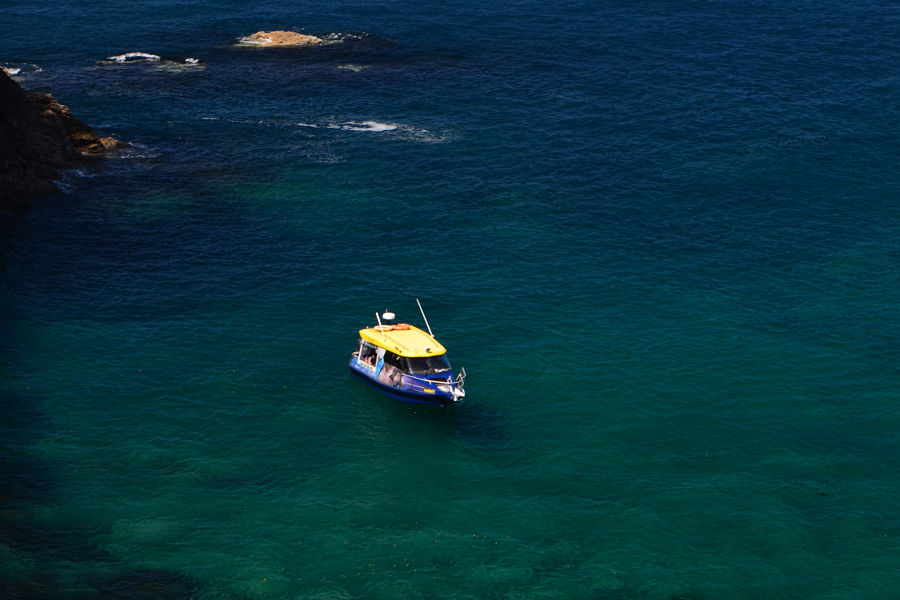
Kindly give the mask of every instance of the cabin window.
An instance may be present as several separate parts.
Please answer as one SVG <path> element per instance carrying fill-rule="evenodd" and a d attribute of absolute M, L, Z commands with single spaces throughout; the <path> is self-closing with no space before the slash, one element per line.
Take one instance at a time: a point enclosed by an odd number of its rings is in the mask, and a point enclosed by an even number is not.
<path fill-rule="evenodd" d="M 406 368 L 403 364 L 403 359 L 399 356 L 391 352 L 385 352 L 384 360 L 386 364 L 393 366 L 402 370 Z"/>
<path fill-rule="evenodd" d="M 376 347 L 364 341 L 360 340 L 359 361 L 370 365 L 374 367 L 377 361 L 376 356 Z"/>
<path fill-rule="evenodd" d="M 444 355 L 425 357 L 406 358 L 407 364 L 406 370 L 412 374 L 417 374 L 426 375 L 445 372 L 451 370 L 451 365 L 445 353 Z"/>

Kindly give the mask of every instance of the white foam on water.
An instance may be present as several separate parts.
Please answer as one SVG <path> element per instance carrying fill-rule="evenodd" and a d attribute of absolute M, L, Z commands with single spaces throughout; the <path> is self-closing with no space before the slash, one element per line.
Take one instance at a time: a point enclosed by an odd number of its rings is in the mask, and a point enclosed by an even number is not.
<path fill-rule="evenodd" d="M 8 64 L 0 65 L 0 68 L 11 77 L 22 75 L 30 73 L 40 72 L 44 70 L 38 65 L 30 63 L 19 63 L 17 64 Z"/>
<path fill-rule="evenodd" d="M 326 129 L 352 132 L 388 134 L 395 139 L 426 143 L 444 143 L 456 137 L 449 132 L 436 132 L 426 129 L 398 123 L 379 122 L 374 120 L 354 121 L 341 121 L 331 120 L 323 123 L 296 122 L 294 126 L 312 129 Z"/>
<path fill-rule="evenodd" d="M 324 43 L 329 44 L 343 43 L 349 41 L 355 41 L 364 39 L 370 35 L 366 32 L 358 33 L 335 32 L 320 36 Z"/>
<path fill-rule="evenodd" d="M 94 178 L 95 174 L 85 169 L 79 168 L 72 168 L 62 172 L 59 179 L 54 180 L 61 192 L 68 194 L 72 193 L 76 188 L 78 179 Z"/>
<path fill-rule="evenodd" d="M 201 63 L 198 59 L 189 58 L 182 62 L 172 61 L 168 60 L 156 61 L 152 62 L 153 68 L 161 72 L 172 73 L 184 73 L 195 72 L 199 70 L 205 70 L 205 65 Z"/>
<path fill-rule="evenodd" d="M 370 121 L 354 122 L 349 122 L 345 123 L 340 127 L 343 129 L 353 131 L 378 132 L 392 131 L 398 129 L 399 125 L 374 121 L 368 120 Z"/>
<path fill-rule="evenodd" d="M 267 40 L 254 39 L 248 36 L 238 38 L 238 44 L 248 45 L 253 46 L 260 46 L 264 44 Z"/>
<path fill-rule="evenodd" d="M 159 157 L 162 154 L 143 144 L 133 142 L 129 142 L 123 147 L 107 151 L 105 156 L 109 158 L 130 159 L 147 159 Z"/>
<path fill-rule="evenodd" d="M 160 60 L 160 56 L 142 52 L 129 52 L 125 54 L 107 57 L 107 60 L 110 60 L 121 63 L 129 62 L 146 61 L 156 62 Z"/>

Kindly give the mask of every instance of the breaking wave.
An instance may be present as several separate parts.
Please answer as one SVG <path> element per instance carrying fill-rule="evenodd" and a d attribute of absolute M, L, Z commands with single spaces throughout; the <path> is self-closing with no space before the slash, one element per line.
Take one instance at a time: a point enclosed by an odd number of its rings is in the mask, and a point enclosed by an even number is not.
<path fill-rule="evenodd" d="M 390 139 L 427 143 L 445 143 L 457 137 L 454 132 L 447 130 L 433 130 L 402 123 L 371 120 L 350 120 L 324 119 L 320 121 L 291 121 L 263 118 L 234 118 L 211 115 L 197 117 L 203 121 L 219 121 L 256 127 L 275 128 L 292 128 L 309 131 L 308 136 L 320 139 L 324 136 L 344 134 L 349 135 L 377 134 L 377 137 L 385 136 Z"/>
<path fill-rule="evenodd" d="M 104 155 L 107 158 L 124 159 L 149 159 L 158 157 L 162 154 L 146 145 L 134 142 L 124 142 L 114 148 L 108 148 Z"/>
<path fill-rule="evenodd" d="M 370 121 L 345 121 L 325 123 L 316 123 L 298 122 L 295 126 L 311 129 L 334 129 L 342 131 L 350 131 L 364 133 L 382 133 L 402 139 L 421 142 L 436 143 L 447 142 L 452 136 L 447 132 L 436 132 L 420 127 L 398 123 L 384 123 L 380 121 Z"/>
<path fill-rule="evenodd" d="M 19 63 L 15 64 L 6 64 L 0 65 L 0 67 L 5 73 L 11 77 L 19 76 L 28 73 L 34 73 L 43 71 L 41 66 L 31 63 Z"/>
<path fill-rule="evenodd" d="M 370 36 L 369 34 L 364 32 L 360 33 L 334 32 L 321 37 L 322 40 L 327 43 L 339 43 L 362 40 Z"/>
<path fill-rule="evenodd" d="M 295 126 L 303 128 L 337 130 L 351 132 L 384 134 L 399 139 L 429 143 L 441 143 L 449 141 L 453 136 L 447 132 L 437 132 L 427 129 L 406 124 L 375 121 L 377 120 L 365 120 L 361 121 L 344 121 L 323 123 L 297 122 Z"/>
<path fill-rule="evenodd" d="M 120 55 L 110 56 L 102 60 L 98 60 L 97 64 L 103 66 L 115 65 L 136 64 L 148 65 L 153 69 L 170 72 L 180 72 L 188 70 L 204 69 L 204 67 L 199 59 L 192 57 L 188 57 L 182 60 L 175 60 L 163 59 L 159 55 L 143 52 L 128 52 Z"/>
<path fill-rule="evenodd" d="M 350 122 L 340 125 L 336 125 L 332 127 L 353 131 L 382 132 L 389 131 L 393 131 L 399 128 L 400 126 L 396 124 L 378 122 L 369 120 L 370 121 L 354 122 Z"/>
<path fill-rule="evenodd" d="M 156 62 L 160 61 L 160 56 L 158 55 L 141 52 L 130 52 L 119 55 L 107 57 L 107 60 L 119 63 L 136 62 L 144 62 L 142 61 Z"/>

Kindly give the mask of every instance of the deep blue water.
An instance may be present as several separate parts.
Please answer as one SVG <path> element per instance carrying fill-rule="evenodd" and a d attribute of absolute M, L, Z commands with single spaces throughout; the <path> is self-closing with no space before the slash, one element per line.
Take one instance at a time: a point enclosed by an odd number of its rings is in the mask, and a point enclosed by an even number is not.
<path fill-rule="evenodd" d="M 27 89 L 49 91 L 99 132 L 133 143 L 133 148 L 65 180 L 66 192 L 39 200 L 25 213 L 0 217 L 0 598 L 304 599 L 308 598 L 879 599 L 898 596 L 900 432 L 898 409 L 900 310 L 900 6 L 869 2 L 471 2 L 266 2 L 91 2 L 6 0 L 0 60 Z M 417 323 L 417 296 L 455 366 L 468 371 L 466 403 L 447 409 L 411 408 L 381 396 L 351 376 L 346 366 L 359 329 L 387 308 Z M 290 29 L 327 37 L 334 43 L 301 49 L 237 48 L 235 40 L 261 29 Z M 137 51 L 160 55 L 159 63 L 109 64 L 106 57 Z"/>

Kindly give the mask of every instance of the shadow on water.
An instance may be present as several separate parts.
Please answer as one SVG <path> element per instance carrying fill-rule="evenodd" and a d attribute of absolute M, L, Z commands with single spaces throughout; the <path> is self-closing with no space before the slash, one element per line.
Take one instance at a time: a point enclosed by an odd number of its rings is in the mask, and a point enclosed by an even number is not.
<path fill-rule="evenodd" d="M 467 400 L 452 406 L 434 406 L 405 403 L 386 397 L 376 390 L 364 389 L 365 395 L 364 402 L 381 403 L 379 410 L 384 412 L 395 424 L 397 428 L 409 427 L 418 431 L 426 430 L 429 435 L 455 441 L 461 446 L 483 448 L 503 448 L 508 442 L 507 424 L 503 416 L 486 405 L 475 400 Z"/>
<path fill-rule="evenodd" d="M 181 574 L 163 570 L 136 570 L 125 572 L 118 576 L 99 580 L 90 583 L 97 592 L 97 597 L 102 598 L 120 600 L 154 600 L 181 599 L 193 597 L 197 592 L 197 586 L 193 580 Z"/>
<path fill-rule="evenodd" d="M 33 455 L 29 449 L 51 433 L 49 419 L 41 407 L 49 400 L 38 397 L 27 384 L 28 360 L 24 334 L 15 327 L 10 315 L 4 306 L 0 316 L 0 330 L 3 334 L 3 345 L 0 357 L 0 401 L 4 407 L 0 414 L 0 556 L 4 557 L 0 569 L 0 598 L 7 600 L 63 600 L 89 598 L 126 598 L 172 600 L 188 598 L 200 588 L 196 582 L 180 574 L 142 569 L 132 570 L 90 541 L 95 532 L 89 523 L 41 517 L 49 512 L 36 509 L 61 505 L 65 501 L 60 496 L 58 473 L 54 465 Z M 72 588 L 71 575 L 64 577 L 64 570 L 70 573 L 74 567 L 79 588 Z M 5 269 L 0 273 L 0 280 L 5 286 L 8 273 Z"/>
<path fill-rule="evenodd" d="M 89 598 L 180 600 L 197 593 L 199 586 L 195 581 L 178 573 L 142 569 L 130 570 L 123 565 L 117 565 L 116 559 L 89 541 L 94 533 L 88 524 L 57 521 L 41 522 L 32 516 L 30 509 L 59 502 L 53 465 L 28 455 L 26 448 L 45 434 L 45 419 L 33 398 L 4 389 L 3 393 L 4 411 L 0 412 L 0 545 L 30 565 L 26 572 L 12 572 L 8 567 L 0 571 L 0 598 L 7 600 L 63 600 Z M 63 580 L 61 569 L 70 569 L 73 563 L 82 583 L 75 589 L 71 588 L 71 582 Z M 114 574 L 106 573 L 112 565 Z"/>
<path fill-rule="evenodd" d="M 465 444 L 481 447 L 500 447 L 505 445 L 508 441 L 506 422 L 502 415 L 494 411 L 488 406 L 473 400 L 459 406 L 455 406 L 437 415 L 436 424 L 446 429 L 449 434 L 455 436 Z"/>
<path fill-rule="evenodd" d="M 75 541 L 79 536 L 68 535 L 72 528 L 47 526 L 23 515 L 32 506 L 46 505 L 56 500 L 52 465 L 28 455 L 26 448 L 40 438 L 46 423 L 46 419 L 30 396 L 9 389 L 19 383 L 16 378 L 3 376 L 2 392 L 4 409 L 0 414 L 0 546 L 25 557 L 36 565 L 44 565 L 61 560 L 103 560 L 108 558 L 100 550 Z M 60 589 L 59 575 L 50 567 L 37 567 L 26 576 L 4 568 L 0 573 L 0 597 L 14 599 L 68 598 Z M 4 365 L 3 371 L 10 370 Z"/>
<path fill-rule="evenodd" d="M 592 597 L 596 600 L 632 600 L 658 598 L 655 594 L 651 594 L 650 590 L 628 586 L 614 588 L 602 588 L 594 590 Z M 689 592 L 674 593 L 666 597 L 669 600 L 706 600 L 707 596 L 701 593 L 689 591 Z"/>

